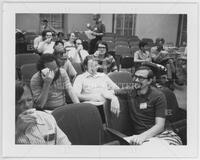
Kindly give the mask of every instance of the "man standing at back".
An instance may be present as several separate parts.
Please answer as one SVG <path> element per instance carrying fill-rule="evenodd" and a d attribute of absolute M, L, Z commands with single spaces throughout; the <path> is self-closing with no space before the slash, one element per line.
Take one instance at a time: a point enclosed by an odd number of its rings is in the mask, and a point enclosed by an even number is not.
<path fill-rule="evenodd" d="M 95 14 L 93 17 L 94 22 L 95 20 L 95 24 L 92 28 L 93 33 L 92 34 L 93 36 L 97 36 L 95 38 L 90 41 L 89 49 L 90 48 L 89 54 L 93 54 L 95 52 L 95 48 L 96 44 L 99 40 L 102 40 L 102 38 L 105 32 L 105 25 L 103 24 L 101 19 L 100 18 L 100 14 Z"/>

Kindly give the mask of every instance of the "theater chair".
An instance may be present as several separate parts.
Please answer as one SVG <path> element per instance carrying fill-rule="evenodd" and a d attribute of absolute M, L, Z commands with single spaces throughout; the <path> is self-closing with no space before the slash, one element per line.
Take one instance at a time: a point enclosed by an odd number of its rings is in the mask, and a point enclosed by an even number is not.
<path fill-rule="evenodd" d="M 23 82 L 24 82 L 29 86 L 30 85 L 30 81 L 33 75 L 37 72 L 36 65 L 35 63 L 30 63 L 32 64 L 26 64 L 22 65 L 20 69 L 21 71 L 21 77 Z"/>
<path fill-rule="evenodd" d="M 110 79 L 114 82 L 121 88 L 125 88 L 132 84 L 132 76 L 130 72 L 121 71 L 119 72 L 110 72 L 108 75 Z"/>
<path fill-rule="evenodd" d="M 77 75 L 79 75 L 83 73 L 84 71 L 83 67 L 81 63 L 78 63 L 72 62 L 72 64 L 77 73 Z"/>
<path fill-rule="evenodd" d="M 21 79 L 21 71 L 20 69 L 22 65 L 26 64 L 37 63 L 40 57 L 39 55 L 35 54 L 20 54 L 16 55 L 16 70 L 18 74 L 19 79 Z"/>
<path fill-rule="evenodd" d="M 107 144 L 112 145 L 121 144 L 119 140 L 116 139 L 116 137 L 121 137 L 120 133 L 118 136 L 116 133 L 114 137 L 113 134 L 109 134 L 106 127 L 103 127 L 103 126 L 100 115 L 98 110 L 94 105 L 85 103 L 80 103 L 78 104 L 69 104 L 66 106 L 60 107 L 54 110 L 52 113 L 56 120 L 58 125 L 62 130 L 68 137 L 72 144 L 73 145 L 100 145 Z"/>

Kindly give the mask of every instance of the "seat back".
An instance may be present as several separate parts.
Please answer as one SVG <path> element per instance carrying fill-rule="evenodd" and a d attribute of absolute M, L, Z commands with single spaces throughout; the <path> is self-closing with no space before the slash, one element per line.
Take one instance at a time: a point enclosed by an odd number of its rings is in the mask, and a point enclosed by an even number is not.
<path fill-rule="evenodd" d="M 26 64 L 37 63 L 40 58 L 40 56 L 36 54 L 20 54 L 16 55 L 16 67 L 19 68 L 23 65 Z"/>
<path fill-rule="evenodd" d="M 122 45 L 119 45 L 115 46 L 116 55 L 117 54 L 123 56 L 131 56 L 131 50 L 128 46 Z"/>
<path fill-rule="evenodd" d="M 169 89 L 164 87 L 160 89 L 164 94 L 166 98 L 167 102 L 166 118 L 167 122 L 170 122 L 170 125 L 173 129 L 180 137 L 184 145 L 188 144 L 187 143 L 187 116 L 186 111 L 180 108 L 179 108 L 177 100 L 175 94 Z"/>
<path fill-rule="evenodd" d="M 84 72 L 83 69 L 82 65 L 83 64 L 79 63 L 72 62 L 72 64 L 77 73 L 77 75 L 82 74 Z"/>
<path fill-rule="evenodd" d="M 30 83 L 30 81 L 33 75 L 37 72 L 36 65 L 35 63 L 30 63 L 32 64 L 26 64 L 22 65 L 20 71 L 21 69 L 21 75 L 22 81 L 29 85 Z"/>
<path fill-rule="evenodd" d="M 57 109 L 52 112 L 54 113 L 52 113 L 56 120 L 58 125 L 67 136 L 73 145 L 95 145 L 102 144 L 104 141 L 104 135 L 102 123 L 100 115 L 98 110 L 94 105 L 85 103 L 80 103 L 78 104 L 69 104 L 65 106 L 57 108 Z"/>
<path fill-rule="evenodd" d="M 129 115 L 128 103 L 127 96 L 125 95 L 117 95 L 118 101 L 119 99 L 120 107 L 120 112 L 118 118 L 115 114 L 111 113 L 110 108 L 110 100 L 107 100 L 105 104 L 104 111 L 105 109 L 105 114 L 107 122 L 107 127 L 118 131 L 128 136 L 131 136 L 133 133 L 133 127 L 131 119 Z"/>
<path fill-rule="evenodd" d="M 124 88 L 127 87 L 127 86 L 132 84 L 132 77 L 131 73 L 123 71 L 119 71 L 121 72 L 110 72 L 108 75 L 111 80 L 117 84 L 120 88 Z"/>
<path fill-rule="evenodd" d="M 132 68 L 134 64 L 134 58 L 130 56 L 124 56 L 121 58 L 121 62 L 120 65 L 121 63 L 121 68 Z"/>

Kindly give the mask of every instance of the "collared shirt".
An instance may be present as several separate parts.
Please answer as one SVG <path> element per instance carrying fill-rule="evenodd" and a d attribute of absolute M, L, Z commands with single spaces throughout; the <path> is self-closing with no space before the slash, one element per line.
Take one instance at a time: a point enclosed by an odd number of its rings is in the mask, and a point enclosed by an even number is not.
<path fill-rule="evenodd" d="M 43 41 L 41 34 L 40 36 L 39 36 L 34 39 L 34 48 L 37 49 L 39 45 L 39 43 Z"/>
<path fill-rule="evenodd" d="M 90 74 L 90 73 L 86 71 L 86 72 L 82 74 L 77 76 L 73 85 L 73 87 L 76 93 L 89 94 L 93 94 L 91 93 L 97 94 L 103 91 L 104 90 L 112 90 L 120 88 L 105 74 L 103 73 L 98 73 L 95 75 L 94 76 Z"/>
<path fill-rule="evenodd" d="M 72 86 L 70 82 L 70 80 L 65 70 L 61 68 L 60 69 L 60 74 L 59 78 L 50 85 L 47 101 L 45 105 L 44 109 L 46 108 L 50 109 L 54 109 L 58 107 L 62 106 L 66 103 L 65 100 L 65 90 L 70 89 Z M 35 102 L 37 103 L 39 97 L 42 91 L 43 85 L 43 80 L 41 76 L 40 77 L 40 72 L 36 72 L 31 79 L 31 89 L 33 93 L 33 97 Z"/>
<path fill-rule="evenodd" d="M 134 131 L 135 133 L 133 134 L 138 134 L 142 133 L 150 128 L 155 125 L 155 118 L 158 117 L 165 118 L 165 112 L 167 108 L 167 104 L 165 96 L 162 92 L 157 89 L 153 87 L 150 87 L 148 91 L 145 95 L 138 95 L 135 90 L 130 94 L 128 95 L 129 101 L 128 99 L 130 114 L 131 118 L 133 122 Z"/>
<path fill-rule="evenodd" d="M 27 127 L 26 130 L 22 131 L 21 132 L 20 134 L 16 135 L 16 144 L 36 144 L 59 145 L 70 145 L 71 143 L 68 138 L 58 126 L 54 118 L 51 114 L 45 112 L 39 111 L 34 111 L 34 113 L 30 115 L 33 116 L 36 118 L 37 123 Z"/>
<path fill-rule="evenodd" d="M 43 41 L 39 43 L 38 47 L 38 51 L 39 53 L 48 54 L 53 54 L 54 50 L 53 48 L 55 43 L 56 42 L 51 41 L 51 43 L 49 43 L 49 44 Z"/>
<path fill-rule="evenodd" d="M 73 49 L 69 51 L 67 55 L 71 62 L 76 63 L 82 63 L 80 58 L 81 55 L 82 61 L 86 58 L 87 55 L 88 57 L 89 53 L 85 50 L 84 49 L 80 50 L 80 57 L 79 55 L 76 49 Z"/>
<path fill-rule="evenodd" d="M 151 62 L 151 56 L 149 52 L 150 51 L 145 51 L 145 53 L 141 50 L 139 50 L 135 52 L 134 55 L 134 61 L 138 62 L 136 61 L 138 60 L 142 60 Z"/>

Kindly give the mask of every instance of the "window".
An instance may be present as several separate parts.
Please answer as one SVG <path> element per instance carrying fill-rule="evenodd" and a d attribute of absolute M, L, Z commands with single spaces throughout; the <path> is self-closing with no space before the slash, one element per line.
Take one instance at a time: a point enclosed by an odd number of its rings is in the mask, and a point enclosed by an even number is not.
<path fill-rule="evenodd" d="M 124 36 L 131 36 L 135 35 L 136 15 L 134 14 L 117 14 L 115 17 L 115 32 L 117 35 Z"/>
<path fill-rule="evenodd" d="M 63 14 L 40 14 L 40 21 L 44 20 L 44 19 L 48 20 L 48 24 L 57 30 L 62 32 L 64 27 L 63 26 Z"/>

